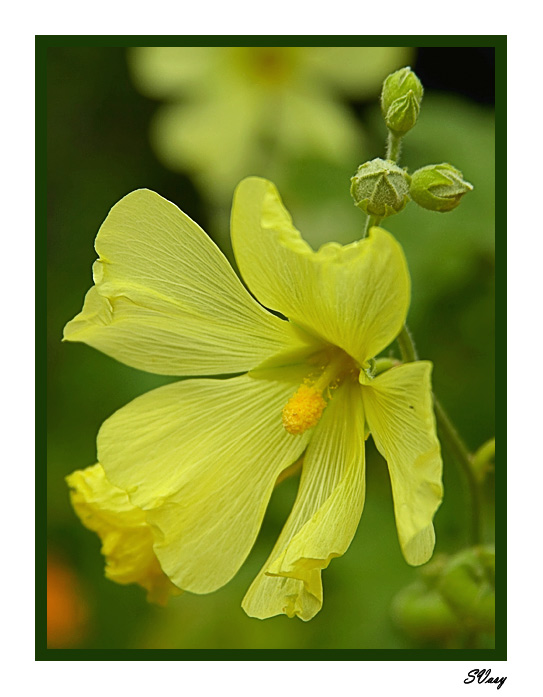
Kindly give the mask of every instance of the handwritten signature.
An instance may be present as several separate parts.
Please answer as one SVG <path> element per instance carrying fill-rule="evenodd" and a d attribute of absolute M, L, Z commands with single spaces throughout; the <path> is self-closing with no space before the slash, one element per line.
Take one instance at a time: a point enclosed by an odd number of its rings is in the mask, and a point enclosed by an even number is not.
<path fill-rule="evenodd" d="M 480 669 L 476 668 L 468 672 L 468 677 L 464 681 L 465 684 L 469 684 L 474 682 L 476 679 L 479 684 L 486 683 L 493 683 L 497 684 L 497 689 L 500 689 L 507 678 L 505 677 L 490 677 L 491 669 Z"/>

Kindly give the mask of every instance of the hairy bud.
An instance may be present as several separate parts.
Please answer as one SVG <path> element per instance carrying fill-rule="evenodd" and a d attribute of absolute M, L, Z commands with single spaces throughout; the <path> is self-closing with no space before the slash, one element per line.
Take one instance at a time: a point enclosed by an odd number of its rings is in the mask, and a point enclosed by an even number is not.
<path fill-rule="evenodd" d="M 387 127 L 397 135 L 403 136 L 414 126 L 418 118 L 423 94 L 423 87 L 417 76 L 408 66 L 389 75 L 384 82 L 381 95 L 381 108 Z"/>
<path fill-rule="evenodd" d="M 433 211 L 446 212 L 450 211 L 458 206 L 462 197 L 468 192 L 473 190 L 473 186 L 468 182 L 464 181 L 462 172 L 447 163 L 432 165 L 421 168 L 412 174 L 409 192 L 414 201 L 422 207 Z"/>
<path fill-rule="evenodd" d="M 354 199 L 355 205 L 368 214 L 381 218 L 387 217 L 399 212 L 404 208 L 409 199 L 409 175 L 392 161 L 377 158 L 359 166 L 357 172 L 351 179 L 351 195 Z"/>

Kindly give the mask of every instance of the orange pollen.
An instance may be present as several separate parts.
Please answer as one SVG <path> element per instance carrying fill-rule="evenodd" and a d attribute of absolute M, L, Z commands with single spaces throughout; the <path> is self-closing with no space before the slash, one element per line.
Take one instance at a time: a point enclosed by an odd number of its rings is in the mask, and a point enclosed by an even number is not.
<path fill-rule="evenodd" d="M 326 403 L 320 391 L 313 386 L 302 384 L 294 395 L 292 396 L 283 409 L 282 414 L 282 422 L 285 429 L 290 433 L 294 435 L 300 435 L 310 428 L 316 425 L 320 419 L 324 410 Z"/>

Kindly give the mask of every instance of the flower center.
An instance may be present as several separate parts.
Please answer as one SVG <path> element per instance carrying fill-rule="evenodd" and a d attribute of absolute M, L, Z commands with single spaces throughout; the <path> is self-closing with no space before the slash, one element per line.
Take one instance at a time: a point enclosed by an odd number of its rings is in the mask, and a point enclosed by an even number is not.
<path fill-rule="evenodd" d="M 298 60 L 296 48 L 291 47 L 239 47 L 235 54 L 238 60 L 238 64 L 242 71 L 251 81 L 270 86 L 283 84 L 289 80 L 296 67 Z"/>
<path fill-rule="evenodd" d="M 307 378 L 285 405 L 282 412 L 282 422 L 285 429 L 293 435 L 300 435 L 317 424 L 321 417 L 328 400 L 332 398 L 332 393 L 348 375 L 357 373 L 354 361 L 343 350 L 338 350 L 326 364 L 322 366 L 322 373 L 315 379 Z"/>

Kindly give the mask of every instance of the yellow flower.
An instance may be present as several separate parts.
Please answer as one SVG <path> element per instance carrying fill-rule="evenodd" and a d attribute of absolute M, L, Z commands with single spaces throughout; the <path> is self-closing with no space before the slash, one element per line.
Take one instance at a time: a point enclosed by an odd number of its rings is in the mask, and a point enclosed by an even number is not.
<path fill-rule="evenodd" d="M 411 53 L 409 48 L 393 47 L 143 47 L 134 49 L 128 54 L 135 85 L 146 95 L 167 102 L 158 109 L 152 124 L 151 140 L 160 159 L 173 169 L 192 172 L 205 195 L 228 201 L 234 186 L 247 172 L 263 174 L 271 159 L 291 155 L 318 155 L 340 163 L 361 152 L 360 127 L 353 114 L 344 103 L 344 97 L 361 98 L 377 95 L 386 74 L 406 64 Z"/>
<path fill-rule="evenodd" d="M 275 483 L 282 472 L 304 455 L 298 498 L 273 551 L 242 603 L 248 615 L 263 618 L 282 613 L 308 620 L 322 607 L 321 570 L 349 547 L 361 516 L 365 492 L 365 439 L 369 430 L 389 467 L 399 541 L 406 560 L 414 566 L 428 561 L 434 548 L 433 516 L 442 498 L 440 449 L 435 432 L 430 383 L 431 363 L 422 361 L 379 372 L 373 359 L 400 333 L 408 310 L 410 288 L 406 262 L 399 244 L 383 229 L 372 227 L 368 238 L 344 247 L 332 242 L 314 253 L 297 232 L 272 183 L 251 177 L 237 187 L 232 210 L 232 242 L 241 275 L 260 305 L 244 288 L 221 252 L 197 225 L 172 204 L 147 189 L 131 193 L 112 208 L 96 239 L 95 286 L 88 292 L 82 312 L 65 327 L 65 340 L 84 342 L 133 367 L 167 375 L 214 376 L 174 382 L 143 395 L 115 413 L 102 426 L 98 436 L 98 458 L 110 483 L 126 492 L 131 505 L 142 511 L 154 537 L 153 548 L 163 571 L 177 587 L 196 593 L 212 592 L 233 578 L 254 544 Z M 289 318 L 288 322 L 265 308 Z"/>

